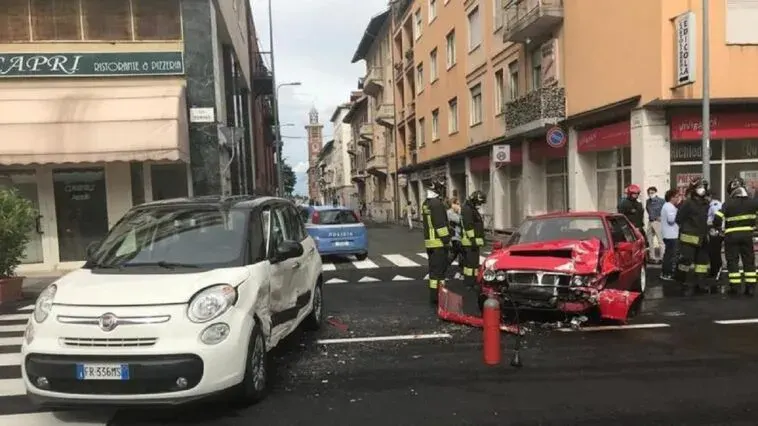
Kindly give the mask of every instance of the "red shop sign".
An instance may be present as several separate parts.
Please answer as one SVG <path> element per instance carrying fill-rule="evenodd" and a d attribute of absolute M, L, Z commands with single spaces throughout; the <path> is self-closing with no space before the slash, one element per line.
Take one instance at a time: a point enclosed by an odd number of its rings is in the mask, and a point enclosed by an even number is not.
<path fill-rule="evenodd" d="M 624 121 L 588 130 L 579 131 L 577 135 L 577 151 L 582 152 L 603 151 L 631 145 L 631 124 L 629 120 Z"/>
<path fill-rule="evenodd" d="M 555 159 L 556 158 L 563 158 L 567 157 L 568 148 L 568 144 L 564 144 L 562 147 L 556 148 L 549 145 L 544 138 L 542 139 L 531 140 L 528 142 L 529 148 L 530 159 L 535 162 L 537 162 L 543 158 Z"/>
<path fill-rule="evenodd" d="M 483 155 L 485 156 L 473 157 L 469 159 L 469 167 L 471 172 L 479 173 L 488 171 L 490 167 L 490 155 Z"/>
<path fill-rule="evenodd" d="M 758 113 L 716 113 L 711 116 L 711 139 L 747 139 L 758 138 Z M 702 139 L 702 117 L 698 115 L 681 115 L 672 117 L 670 125 L 671 129 L 671 141 L 689 141 Z"/>

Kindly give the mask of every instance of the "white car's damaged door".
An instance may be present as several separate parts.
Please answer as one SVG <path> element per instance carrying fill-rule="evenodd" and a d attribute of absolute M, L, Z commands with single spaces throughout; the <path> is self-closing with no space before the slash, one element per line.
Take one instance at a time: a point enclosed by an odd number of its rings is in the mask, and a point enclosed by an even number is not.
<path fill-rule="evenodd" d="M 277 249 L 281 243 L 285 241 L 284 226 L 280 214 L 276 214 L 276 209 L 268 208 L 263 210 L 261 216 L 266 235 L 266 244 L 267 262 L 269 266 L 269 307 L 271 319 L 270 347 L 274 346 L 289 333 L 289 323 L 293 321 L 292 315 L 296 308 L 294 301 L 296 297 L 293 289 L 292 282 L 297 270 L 297 263 L 298 259 L 294 258 L 283 260 L 277 260 Z"/>

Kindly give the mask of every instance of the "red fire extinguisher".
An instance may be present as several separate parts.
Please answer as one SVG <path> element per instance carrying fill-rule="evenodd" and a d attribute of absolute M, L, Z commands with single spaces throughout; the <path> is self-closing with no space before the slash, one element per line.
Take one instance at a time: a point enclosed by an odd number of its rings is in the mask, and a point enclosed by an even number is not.
<path fill-rule="evenodd" d="M 501 333 L 500 328 L 501 314 L 499 302 L 494 298 L 490 297 L 485 302 L 483 308 L 483 354 L 485 364 L 493 366 L 499 364 L 501 360 Z"/>

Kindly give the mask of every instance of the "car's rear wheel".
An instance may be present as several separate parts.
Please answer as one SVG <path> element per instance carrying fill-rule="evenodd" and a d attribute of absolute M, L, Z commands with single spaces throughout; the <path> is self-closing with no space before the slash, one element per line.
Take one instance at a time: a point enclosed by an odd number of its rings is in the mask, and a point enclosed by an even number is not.
<path fill-rule="evenodd" d="M 357 260 L 362 261 L 367 259 L 368 255 L 368 253 L 359 253 L 361 254 L 356 254 L 356 256 Z"/>
<path fill-rule="evenodd" d="M 323 289 L 320 281 L 315 285 L 312 301 L 312 307 L 310 312 L 304 322 L 304 327 L 311 331 L 319 330 L 323 321 Z"/>
<path fill-rule="evenodd" d="M 637 280 L 634 284 L 632 291 L 638 292 L 644 294 L 644 292 L 646 288 L 646 269 L 644 265 L 643 265 L 641 269 L 639 278 Z"/>
<path fill-rule="evenodd" d="M 245 366 L 245 373 L 242 381 L 236 390 L 235 399 L 237 403 L 244 406 L 254 404 L 262 400 L 267 396 L 269 389 L 269 357 L 266 347 L 266 342 L 259 323 L 256 321 L 250 338 Z"/>

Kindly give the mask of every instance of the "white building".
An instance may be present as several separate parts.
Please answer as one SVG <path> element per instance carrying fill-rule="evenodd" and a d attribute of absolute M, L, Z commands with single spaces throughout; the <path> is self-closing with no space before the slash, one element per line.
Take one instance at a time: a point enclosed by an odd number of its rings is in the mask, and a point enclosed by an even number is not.
<path fill-rule="evenodd" d="M 352 129 L 350 125 L 342 122 L 350 109 L 351 103 L 345 103 L 337 107 L 332 115 L 330 120 L 333 127 L 333 143 L 328 162 L 327 169 L 333 171 L 333 179 L 331 185 L 332 192 L 341 205 L 358 210 L 359 197 L 351 180 L 351 169 L 350 156 L 348 151 L 350 146 L 354 143 Z M 325 200 L 328 202 L 332 200 Z"/>

